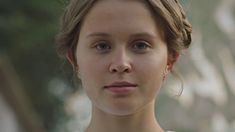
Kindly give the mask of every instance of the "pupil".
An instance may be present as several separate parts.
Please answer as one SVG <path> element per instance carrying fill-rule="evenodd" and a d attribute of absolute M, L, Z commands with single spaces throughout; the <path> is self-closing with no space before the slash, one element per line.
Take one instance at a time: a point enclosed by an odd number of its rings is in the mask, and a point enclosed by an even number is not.
<path fill-rule="evenodd" d="M 138 43 L 137 46 L 138 48 L 142 49 L 146 47 L 145 44 L 141 43 Z"/>
<path fill-rule="evenodd" d="M 103 43 L 102 44 L 101 43 L 99 47 L 101 48 L 99 49 L 107 49 L 107 45 Z"/>

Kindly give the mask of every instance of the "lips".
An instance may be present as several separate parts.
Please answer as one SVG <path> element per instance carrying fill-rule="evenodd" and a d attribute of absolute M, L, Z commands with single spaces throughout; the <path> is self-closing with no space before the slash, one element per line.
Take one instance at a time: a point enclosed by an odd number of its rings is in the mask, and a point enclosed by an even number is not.
<path fill-rule="evenodd" d="M 108 88 L 117 87 L 121 87 L 119 88 L 124 87 L 136 87 L 137 85 L 138 84 L 134 84 L 124 81 L 120 82 L 115 82 L 110 85 L 104 86 L 104 88 Z"/>
<path fill-rule="evenodd" d="M 115 82 L 110 85 L 104 86 L 104 88 L 113 94 L 121 94 L 121 95 L 130 93 L 131 91 L 135 90 L 135 89 L 137 86 L 137 84 L 133 84 L 128 82 L 123 81 L 121 82 Z"/>

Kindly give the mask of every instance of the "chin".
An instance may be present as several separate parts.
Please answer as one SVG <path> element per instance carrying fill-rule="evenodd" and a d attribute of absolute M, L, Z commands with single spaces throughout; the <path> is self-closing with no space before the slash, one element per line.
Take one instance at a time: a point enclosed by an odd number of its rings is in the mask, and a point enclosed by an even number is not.
<path fill-rule="evenodd" d="M 138 108 L 132 105 L 115 105 L 115 106 L 104 109 L 102 110 L 106 113 L 114 116 L 127 116 L 132 115 L 137 112 Z"/>

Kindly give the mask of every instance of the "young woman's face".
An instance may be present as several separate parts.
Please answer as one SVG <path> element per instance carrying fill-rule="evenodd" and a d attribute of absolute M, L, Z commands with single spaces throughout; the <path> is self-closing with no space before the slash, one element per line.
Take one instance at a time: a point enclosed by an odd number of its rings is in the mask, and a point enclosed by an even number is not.
<path fill-rule="evenodd" d="M 125 115 L 132 114 L 143 108 L 149 104 L 153 104 L 155 98 L 159 91 L 163 78 L 163 73 L 167 65 L 168 56 L 166 43 L 161 38 L 157 24 L 147 6 L 143 3 L 139 1 L 129 0 L 101 0 L 94 5 L 85 18 L 80 32 L 79 39 L 76 51 L 76 56 L 78 68 L 83 87 L 85 90 L 93 105 L 94 109 L 114 115 Z"/>

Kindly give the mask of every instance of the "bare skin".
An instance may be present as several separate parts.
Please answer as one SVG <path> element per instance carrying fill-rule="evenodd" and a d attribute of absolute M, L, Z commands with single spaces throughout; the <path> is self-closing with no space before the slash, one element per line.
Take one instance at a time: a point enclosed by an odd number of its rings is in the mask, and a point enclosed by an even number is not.
<path fill-rule="evenodd" d="M 80 78 L 85 91 L 92 103 L 92 118 L 86 132 L 163 132 L 163 130 L 160 126 L 155 117 L 154 110 L 155 99 L 160 89 L 163 78 L 163 73 L 169 72 L 174 63 L 168 54 L 167 48 L 166 44 L 161 37 L 160 30 L 155 20 L 147 6 L 142 1 L 128 0 L 99 0 L 88 13 L 83 22 L 80 33 L 76 53 L 77 64 Z M 118 81 L 125 81 L 136 85 L 131 88 L 133 89 L 122 92 L 111 91 L 105 87 L 110 85 Z"/>
<path fill-rule="evenodd" d="M 92 114 L 94 115 L 89 127 L 87 128 L 86 132 L 164 132 L 162 128 L 159 125 L 155 118 L 154 111 L 151 111 L 155 108 L 150 108 L 148 107 L 152 107 L 154 102 L 149 103 L 151 104 L 146 104 L 149 106 L 145 106 L 145 108 L 140 110 L 132 115 L 122 116 L 108 115 L 102 111 L 100 111 L 96 109 L 92 110 L 97 114 Z"/>

